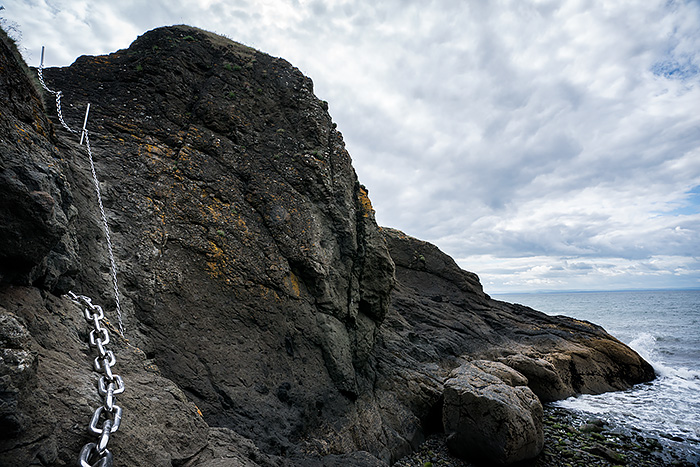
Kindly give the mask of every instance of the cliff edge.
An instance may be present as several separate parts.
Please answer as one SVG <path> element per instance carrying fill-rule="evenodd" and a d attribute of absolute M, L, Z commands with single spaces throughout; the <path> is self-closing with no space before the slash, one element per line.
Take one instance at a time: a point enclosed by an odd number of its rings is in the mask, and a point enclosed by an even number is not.
<path fill-rule="evenodd" d="M 542 401 L 624 388 L 653 378 L 653 370 L 637 354 L 593 324 L 543 314 L 521 306 L 495 301 L 483 292 L 477 276 L 462 270 L 437 247 L 376 224 L 367 191 L 358 181 L 342 139 L 323 102 L 314 96 L 312 81 L 287 62 L 194 27 L 174 26 L 148 31 L 127 49 L 103 56 L 81 56 L 69 67 L 43 70 L 49 87 L 63 91 L 63 113 L 70 126 L 79 128 L 88 102 L 91 145 L 114 245 L 127 340 L 112 332 L 112 344 L 126 389 L 119 397 L 125 419 L 108 444 L 118 466 L 386 465 L 415 449 L 428 431 L 443 430 L 444 387 L 456 367 L 479 360 L 509 367 L 527 379 L 527 387 Z M 0 388 L 0 419 L 5 429 L 0 437 L 0 465 L 73 465 L 82 446 L 95 438 L 85 431 L 91 415 L 100 404 L 86 324 L 79 307 L 63 295 L 69 288 L 104 306 L 114 330 L 114 305 L 108 259 L 85 147 L 59 125 L 51 96 L 39 93 L 34 78 L 7 41 L 0 41 Z"/>

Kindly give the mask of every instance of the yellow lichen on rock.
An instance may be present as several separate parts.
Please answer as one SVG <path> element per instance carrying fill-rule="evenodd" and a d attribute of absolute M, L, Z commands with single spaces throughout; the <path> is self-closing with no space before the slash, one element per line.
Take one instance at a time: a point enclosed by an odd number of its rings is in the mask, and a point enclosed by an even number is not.
<path fill-rule="evenodd" d="M 368 195 L 368 191 L 364 187 L 360 186 L 358 195 L 358 199 L 360 203 L 362 209 L 362 213 L 363 217 L 368 218 L 366 217 L 374 216 L 375 213 Z"/>

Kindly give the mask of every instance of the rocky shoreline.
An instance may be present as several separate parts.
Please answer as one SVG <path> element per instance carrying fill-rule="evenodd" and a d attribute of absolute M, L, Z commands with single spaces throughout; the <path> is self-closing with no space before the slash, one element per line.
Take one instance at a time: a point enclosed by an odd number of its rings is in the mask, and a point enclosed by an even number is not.
<path fill-rule="evenodd" d="M 676 443 L 667 443 L 639 432 L 625 433 L 599 419 L 548 404 L 544 406 L 544 424 L 545 446 L 542 452 L 536 459 L 518 464 L 523 467 L 570 467 L 601 466 L 688 467 L 698 467 L 699 463 L 688 460 L 689 453 L 685 451 Z M 457 458 L 451 455 L 446 446 L 444 433 L 431 435 L 421 446 L 418 451 L 398 461 L 393 467 L 478 467 L 476 465 Z"/>

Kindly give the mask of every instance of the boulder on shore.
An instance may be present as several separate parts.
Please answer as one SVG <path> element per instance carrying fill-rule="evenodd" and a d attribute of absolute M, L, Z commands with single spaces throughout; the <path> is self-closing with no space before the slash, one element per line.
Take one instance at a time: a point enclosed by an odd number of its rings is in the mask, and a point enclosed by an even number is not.
<path fill-rule="evenodd" d="M 456 455 L 469 460 L 484 461 L 500 465 L 505 465 L 535 457 L 542 451 L 544 441 L 542 420 L 543 408 L 537 396 L 526 386 L 521 384 L 527 380 L 509 368 L 499 368 L 497 362 L 492 365 L 466 363 L 452 371 L 445 383 L 444 394 L 443 421 L 449 449 Z M 492 374 L 484 370 L 492 369 Z"/>

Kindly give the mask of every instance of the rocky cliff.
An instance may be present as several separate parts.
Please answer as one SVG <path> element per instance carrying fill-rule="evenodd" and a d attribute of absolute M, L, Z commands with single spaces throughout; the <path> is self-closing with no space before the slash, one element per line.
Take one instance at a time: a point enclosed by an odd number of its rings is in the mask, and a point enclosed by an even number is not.
<path fill-rule="evenodd" d="M 654 377 L 649 364 L 597 326 L 492 300 L 482 290 L 476 275 L 463 271 L 437 248 L 391 229 L 377 228 L 367 192 L 357 179 L 340 134 L 322 102 L 313 95 L 313 82 L 288 63 L 200 29 L 177 26 L 153 30 L 138 38 L 128 49 L 97 57 L 81 57 L 70 67 L 43 71 L 48 85 L 63 92 L 63 113 L 70 126 L 79 128 L 89 101 L 91 142 L 118 265 L 126 340 L 112 332 L 118 371 L 127 389 L 119 397 L 125 418 L 109 444 L 117 465 L 227 466 L 231 465 L 385 465 L 413 450 L 429 430 L 443 430 L 443 392 L 453 370 L 468 361 L 483 360 L 511 367 L 543 402 L 579 393 L 622 389 Z M 0 47 L 0 374 L 1 465 L 73 465 L 81 447 L 95 437 L 85 432 L 94 408 L 101 405 L 82 310 L 62 294 L 71 289 L 105 306 L 112 325 L 114 305 L 106 249 L 84 146 L 59 125 L 50 95 L 39 92 L 30 72 L 5 40 Z"/>

